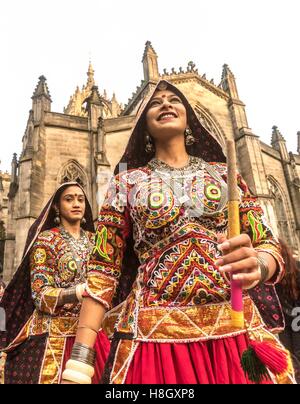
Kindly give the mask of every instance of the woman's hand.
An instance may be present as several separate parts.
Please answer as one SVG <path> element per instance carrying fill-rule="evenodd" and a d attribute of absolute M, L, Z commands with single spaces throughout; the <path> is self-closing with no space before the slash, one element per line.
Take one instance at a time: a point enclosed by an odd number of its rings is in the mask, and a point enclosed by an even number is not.
<path fill-rule="evenodd" d="M 214 263 L 219 267 L 219 271 L 225 275 L 228 274 L 232 274 L 232 279 L 235 280 L 240 281 L 243 289 L 249 289 L 254 287 L 261 281 L 261 273 L 258 260 L 257 259 L 258 255 L 257 251 L 253 248 L 250 237 L 246 234 L 242 234 L 230 239 L 226 239 L 225 235 L 218 235 L 218 247 L 223 255 Z"/>

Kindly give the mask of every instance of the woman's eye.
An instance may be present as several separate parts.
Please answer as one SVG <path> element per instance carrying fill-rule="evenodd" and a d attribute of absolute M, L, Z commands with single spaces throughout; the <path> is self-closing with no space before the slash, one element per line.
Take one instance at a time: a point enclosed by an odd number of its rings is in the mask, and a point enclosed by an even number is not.
<path fill-rule="evenodd" d="M 171 102 L 174 103 L 182 103 L 182 102 L 179 98 L 175 97 L 171 99 Z"/>
<path fill-rule="evenodd" d="M 156 106 L 160 104 L 159 101 L 152 101 L 149 106 L 152 107 Z"/>

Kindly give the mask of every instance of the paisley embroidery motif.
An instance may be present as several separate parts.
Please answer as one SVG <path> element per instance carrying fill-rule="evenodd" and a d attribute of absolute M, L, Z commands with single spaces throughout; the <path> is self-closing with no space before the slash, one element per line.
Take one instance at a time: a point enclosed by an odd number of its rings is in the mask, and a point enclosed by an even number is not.
<path fill-rule="evenodd" d="M 249 223 L 250 224 L 253 236 L 253 241 L 256 242 L 266 237 L 266 231 L 259 217 L 256 213 L 256 212 L 252 210 L 247 213 L 247 216 Z"/>
<path fill-rule="evenodd" d="M 100 256 L 109 261 L 110 259 L 107 252 L 107 244 L 108 232 L 106 227 L 104 225 L 100 230 L 98 229 L 96 233 L 96 244 L 94 248 L 93 253 L 94 254 L 98 253 Z"/>

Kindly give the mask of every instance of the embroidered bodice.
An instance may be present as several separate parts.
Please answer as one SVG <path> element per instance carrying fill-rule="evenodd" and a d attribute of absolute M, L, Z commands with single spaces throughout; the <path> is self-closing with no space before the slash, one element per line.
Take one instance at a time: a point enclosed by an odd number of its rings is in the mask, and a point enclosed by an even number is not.
<path fill-rule="evenodd" d="M 119 282 L 128 237 L 132 236 L 134 243 L 134 249 L 139 261 L 138 273 L 130 293 L 123 306 L 116 328 L 120 332 L 131 332 L 135 334 L 141 309 L 152 308 L 167 308 L 200 307 L 207 304 L 224 302 L 230 300 L 230 285 L 214 264 L 220 253 L 217 248 L 217 233 L 227 231 L 227 192 L 226 175 L 227 169 L 225 164 L 207 163 L 198 158 L 191 157 L 188 165 L 181 169 L 173 169 L 164 163 L 154 159 L 145 167 L 124 172 L 113 178 L 99 216 L 96 244 L 89 266 L 87 293 L 109 308 Z M 241 201 L 240 208 L 241 225 L 242 231 L 249 234 L 256 248 L 278 255 L 276 243 L 270 229 L 265 222 L 261 208 L 255 198 L 251 196 L 244 182 L 238 177 Z"/>

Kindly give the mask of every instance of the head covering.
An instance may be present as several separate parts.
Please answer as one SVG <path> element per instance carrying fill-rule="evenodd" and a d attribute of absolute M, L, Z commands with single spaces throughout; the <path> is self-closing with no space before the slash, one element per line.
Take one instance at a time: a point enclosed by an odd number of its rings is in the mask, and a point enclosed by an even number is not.
<path fill-rule="evenodd" d="M 162 87 L 175 93 L 182 101 L 186 109 L 187 117 L 187 121 L 190 128 L 196 141 L 192 146 L 185 146 L 189 155 L 199 157 L 208 162 L 225 162 L 226 159 L 222 149 L 225 149 L 225 145 L 221 145 L 217 140 L 200 122 L 198 116 L 185 96 L 179 89 L 167 81 L 165 80 L 161 80 L 142 102 L 138 110 L 133 128 L 125 151 L 119 163 L 115 169 L 115 175 L 120 171 L 120 163 L 126 163 L 128 170 L 144 166 L 154 157 L 154 153 L 150 154 L 145 153 L 146 140 L 145 136 L 146 124 L 146 115 L 149 103 L 156 91 L 160 90 Z"/>
<path fill-rule="evenodd" d="M 0 306 L 4 309 L 6 318 L 6 332 L 0 331 L 0 350 L 5 348 L 14 340 L 35 309 L 31 293 L 30 268 L 29 258 L 31 249 L 39 234 L 46 230 L 57 227 L 58 226 L 54 223 L 55 213 L 53 205 L 65 189 L 70 186 L 78 186 L 84 193 L 86 201 L 86 205 L 84 217 L 87 221 L 82 227 L 86 231 L 95 232 L 94 228 L 92 210 L 84 190 L 77 182 L 69 182 L 63 184 L 57 189 L 44 208 L 40 215 L 30 228 L 28 233 L 22 260 L 12 280 L 8 285 L 2 298 Z"/>

